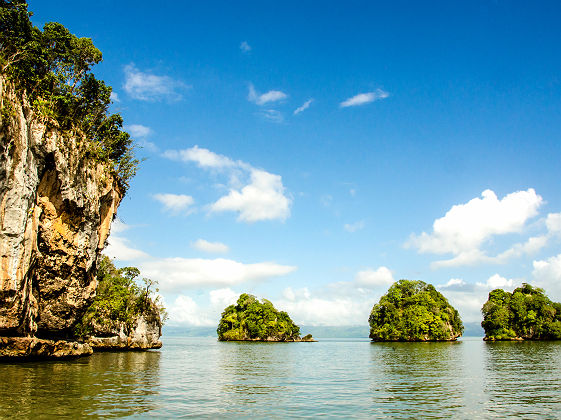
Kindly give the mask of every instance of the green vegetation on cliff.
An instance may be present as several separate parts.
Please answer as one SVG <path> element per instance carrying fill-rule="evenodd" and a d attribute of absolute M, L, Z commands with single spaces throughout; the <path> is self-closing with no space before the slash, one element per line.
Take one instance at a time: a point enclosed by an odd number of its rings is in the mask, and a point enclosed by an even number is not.
<path fill-rule="evenodd" d="M 463 325 L 457 310 L 450 305 L 444 296 L 431 285 L 421 281 L 399 280 L 390 287 L 388 291 L 373 308 L 369 319 L 370 329 L 370 338 L 374 341 L 437 341 L 454 340 L 463 333 Z"/>
<path fill-rule="evenodd" d="M 276 310 L 271 302 L 265 299 L 260 302 L 256 297 L 248 294 L 242 294 L 235 305 L 228 306 L 224 311 L 217 330 L 219 340 L 224 341 L 260 340 L 269 341 L 299 341 L 300 328 L 296 326 L 286 312 Z"/>
<path fill-rule="evenodd" d="M 554 303 L 546 296 L 544 290 L 524 283 L 521 287 L 515 289 L 512 294 L 501 289 L 495 289 L 489 293 L 488 301 L 482 306 L 482 312 L 484 319 L 481 324 L 485 331 L 485 340 L 494 340 L 528 339 L 535 340 L 561 339 L 561 303 Z"/>
<path fill-rule="evenodd" d="M 55 125 L 58 130 L 73 132 L 89 140 L 88 153 L 97 160 L 108 163 L 116 174 L 123 193 L 128 189 L 130 179 L 135 175 L 138 162 L 134 157 L 132 141 L 128 133 L 122 130 L 123 120 L 119 114 L 108 114 L 112 89 L 91 73 L 91 67 L 102 60 L 102 55 L 89 38 L 79 38 L 72 34 L 62 24 L 54 22 L 46 23 L 42 31 L 31 23 L 26 1 L 22 0 L 0 0 L 0 75 L 7 77 L 26 98 L 37 113 L 42 116 L 47 124 Z M 2 109 L 2 115 L 9 114 L 9 109 Z"/>
<path fill-rule="evenodd" d="M 82 337 L 105 331 L 109 335 L 111 331 L 119 330 L 120 326 L 125 327 L 125 333 L 129 333 L 137 319 L 141 316 L 152 319 L 157 319 L 160 324 L 166 321 L 167 315 L 158 297 L 152 295 L 159 290 L 151 290 L 157 284 L 149 279 L 143 279 L 143 286 L 140 286 L 135 282 L 140 273 L 138 269 L 134 267 L 116 268 L 107 256 L 102 256 L 99 261 L 97 278 L 99 283 L 96 296 L 92 303 L 75 329 L 76 335 Z"/>

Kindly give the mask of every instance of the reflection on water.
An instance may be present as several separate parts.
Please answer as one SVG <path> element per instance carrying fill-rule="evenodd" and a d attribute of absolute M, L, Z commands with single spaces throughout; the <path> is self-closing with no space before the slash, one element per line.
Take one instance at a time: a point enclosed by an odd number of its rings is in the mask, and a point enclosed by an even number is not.
<path fill-rule="evenodd" d="M 561 411 L 561 342 L 485 343 L 479 339 L 450 343 L 371 343 L 366 340 L 323 340 L 317 343 L 221 343 L 212 338 L 166 338 L 161 351 L 142 353 L 103 353 L 72 361 L 10 364 L 0 365 L 0 418 L 13 417 L 16 412 L 22 417 L 137 417 L 174 418 L 190 416 L 214 418 L 219 417 L 312 417 L 327 416 L 343 418 L 410 418 L 415 417 L 452 418 L 559 418 Z"/>
<path fill-rule="evenodd" d="M 160 352 L 130 352 L 128 353 L 99 353 L 86 358 L 68 361 L 60 361 L 13 363 L 0 365 L 0 418 L 13 418 L 16 413 L 22 417 L 34 417 L 53 418 L 57 417 L 78 418 L 90 415 L 126 415 L 134 413 L 152 411 L 155 407 L 146 396 L 157 392 L 159 385 L 158 376 Z"/>
<path fill-rule="evenodd" d="M 455 342 L 449 343 L 371 343 L 371 391 L 375 412 L 388 414 L 395 417 L 400 415 L 407 416 L 414 412 L 421 416 L 437 415 L 447 417 L 460 415 L 465 408 L 464 396 L 466 392 L 462 360 L 462 342 Z"/>
<path fill-rule="evenodd" d="M 485 393 L 489 395 L 488 410 L 500 416 L 511 416 L 521 413 L 525 413 L 525 417 L 554 417 L 558 418 L 561 414 L 561 354 L 559 350 L 561 342 L 491 342 L 485 344 L 486 374 Z"/>

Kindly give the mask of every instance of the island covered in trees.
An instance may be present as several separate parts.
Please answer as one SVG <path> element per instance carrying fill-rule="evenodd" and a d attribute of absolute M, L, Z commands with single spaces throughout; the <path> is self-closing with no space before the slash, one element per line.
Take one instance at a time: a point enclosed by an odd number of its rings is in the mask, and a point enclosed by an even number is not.
<path fill-rule="evenodd" d="M 379 303 L 374 306 L 369 317 L 370 331 L 370 338 L 374 341 L 454 341 L 463 333 L 463 325 L 457 310 L 450 305 L 445 297 L 430 284 L 420 281 L 400 280 L 393 284 L 385 295 L 381 297 Z"/>
<path fill-rule="evenodd" d="M 523 283 L 522 287 L 517 288 L 511 293 L 500 289 L 496 289 L 490 292 L 487 302 L 482 307 L 483 320 L 481 324 L 485 331 L 485 340 L 556 340 L 561 339 L 561 303 L 552 302 L 545 294 L 543 289 L 533 287 L 529 284 Z"/>
<path fill-rule="evenodd" d="M 255 296 L 245 293 L 240 295 L 235 305 L 228 306 L 223 312 L 217 329 L 218 341 L 258 341 L 281 342 L 314 341 L 311 335 L 300 338 L 300 328 L 294 323 L 286 312 L 277 310 L 270 301 L 264 299 L 260 302 Z"/>

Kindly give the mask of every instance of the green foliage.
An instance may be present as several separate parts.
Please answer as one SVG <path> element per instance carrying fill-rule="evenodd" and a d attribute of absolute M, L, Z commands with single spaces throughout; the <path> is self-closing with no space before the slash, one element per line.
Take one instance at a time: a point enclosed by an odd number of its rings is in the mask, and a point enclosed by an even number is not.
<path fill-rule="evenodd" d="M 535 288 L 525 282 L 521 287 L 517 288 L 512 293 L 506 292 L 501 289 L 496 289 L 490 292 L 488 300 L 481 309 L 484 318 L 481 324 L 485 331 L 487 340 L 507 340 L 519 338 L 530 339 L 561 339 L 561 303 L 555 303 L 550 301 L 545 294 L 544 290 L 540 288 Z"/>
<path fill-rule="evenodd" d="M 236 305 L 230 305 L 224 311 L 217 330 L 219 340 L 224 341 L 249 340 L 264 340 L 271 339 L 275 341 L 291 341 L 299 339 L 300 329 L 293 322 L 286 312 L 276 310 L 271 302 L 265 299 L 260 302 L 256 297 L 248 294 L 241 294 Z"/>
<path fill-rule="evenodd" d="M 373 308 L 369 317 L 370 331 L 370 338 L 374 341 L 430 341 L 453 340 L 463 333 L 463 325 L 457 310 L 450 305 L 444 296 L 431 285 L 420 281 L 400 280 L 392 285 L 387 292 Z"/>
<path fill-rule="evenodd" d="M 75 329 L 76 336 L 85 337 L 91 335 L 98 329 L 110 330 L 124 324 L 125 334 L 129 332 L 137 318 L 141 315 L 159 318 L 161 323 L 165 322 L 167 315 L 158 298 L 152 297 L 153 291 L 157 292 L 157 282 L 149 279 L 143 279 L 143 287 L 139 286 L 136 281 L 141 272 L 135 267 L 116 268 L 107 256 L 102 256 L 98 263 L 98 285 L 96 297 Z"/>
<path fill-rule="evenodd" d="M 14 82 L 18 89 L 25 93 L 31 104 L 48 122 L 56 124 L 57 128 L 65 130 L 75 130 L 84 135 L 90 143 L 89 151 L 92 157 L 111 166 L 124 192 L 128 189 L 130 179 L 135 175 L 138 162 L 134 157 L 132 142 L 128 133 L 122 130 L 123 120 L 119 114 L 109 114 L 108 110 L 112 88 L 96 78 L 91 72 L 91 67 L 102 60 L 102 55 L 89 38 L 79 38 L 72 34 L 62 24 L 54 22 L 46 23 L 42 31 L 32 25 L 26 2 L 22 0 L 0 0 L 0 72 Z"/>

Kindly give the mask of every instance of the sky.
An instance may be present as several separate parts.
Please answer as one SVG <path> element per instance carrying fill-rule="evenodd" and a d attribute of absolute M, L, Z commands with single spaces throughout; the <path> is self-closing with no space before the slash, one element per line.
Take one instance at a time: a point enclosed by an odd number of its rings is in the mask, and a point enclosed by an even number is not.
<path fill-rule="evenodd" d="M 170 317 L 168 326 L 216 326 L 222 310 L 244 292 L 268 299 L 300 325 L 367 325 L 370 310 L 395 280 L 414 279 L 433 284 L 457 308 L 464 322 L 481 322 L 480 308 L 493 288 L 511 290 L 525 282 L 544 288 L 551 299 L 561 302 L 561 31 L 559 2 L 486 1 L 460 2 L 311 2 L 225 1 L 185 2 L 29 0 L 35 26 L 57 20 L 77 36 L 90 37 L 103 54 L 103 62 L 94 68 L 95 75 L 113 87 L 111 111 L 120 113 L 136 144 L 141 167 L 118 211 L 105 253 L 120 267 L 137 266 L 144 276 L 157 281 Z"/>

